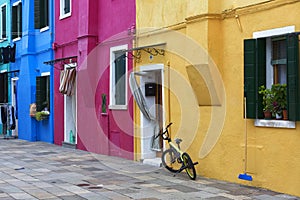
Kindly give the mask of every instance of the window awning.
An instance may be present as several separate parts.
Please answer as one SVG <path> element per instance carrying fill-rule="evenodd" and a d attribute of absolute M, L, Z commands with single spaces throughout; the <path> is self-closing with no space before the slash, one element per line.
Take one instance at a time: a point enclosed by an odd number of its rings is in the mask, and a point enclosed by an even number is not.
<path fill-rule="evenodd" d="M 68 57 L 62 58 L 57 59 L 44 62 L 44 64 L 49 65 L 53 65 L 58 63 L 65 64 L 69 64 L 77 62 L 77 56 L 72 56 Z"/>
<path fill-rule="evenodd" d="M 166 43 L 159 43 L 157 44 L 147 45 L 145 46 L 137 47 L 126 50 L 123 52 L 130 52 L 134 51 L 143 50 L 147 52 L 150 50 L 164 50 L 164 45 L 165 47 Z"/>

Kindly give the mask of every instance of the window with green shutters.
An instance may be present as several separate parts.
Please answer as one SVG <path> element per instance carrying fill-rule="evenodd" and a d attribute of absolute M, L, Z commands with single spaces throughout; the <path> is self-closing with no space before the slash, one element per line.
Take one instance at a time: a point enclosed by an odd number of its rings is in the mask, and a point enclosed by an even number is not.
<path fill-rule="evenodd" d="M 12 6 L 12 39 L 20 38 L 22 35 L 22 3 L 20 2 Z"/>
<path fill-rule="evenodd" d="M 49 0 L 34 0 L 34 15 L 35 29 L 41 29 L 49 26 Z"/>
<path fill-rule="evenodd" d="M 1 38 L 3 39 L 7 38 L 6 29 L 6 12 L 7 14 L 6 10 L 6 6 L 5 4 L 1 6 Z"/>
<path fill-rule="evenodd" d="M 40 76 L 36 77 L 36 101 L 37 111 L 48 110 L 49 112 L 50 108 L 50 76 Z"/>
<path fill-rule="evenodd" d="M 299 36 L 297 33 L 293 33 L 282 36 L 266 38 L 250 39 L 244 40 L 244 93 L 247 100 L 247 118 L 255 119 L 259 119 L 263 118 L 262 96 L 258 94 L 258 88 L 262 85 L 267 86 L 271 84 L 282 83 L 287 83 L 287 99 L 288 119 L 291 121 L 300 121 L 300 89 L 299 80 L 300 76 L 299 63 Z"/>

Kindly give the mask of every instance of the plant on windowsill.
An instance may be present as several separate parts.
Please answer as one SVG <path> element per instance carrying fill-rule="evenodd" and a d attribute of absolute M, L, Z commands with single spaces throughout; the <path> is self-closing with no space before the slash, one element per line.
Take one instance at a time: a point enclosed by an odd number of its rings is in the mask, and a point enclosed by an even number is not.
<path fill-rule="evenodd" d="M 258 92 L 263 98 L 262 105 L 263 103 L 263 110 L 265 119 L 270 119 L 272 118 L 273 108 L 273 102 L 274 96 L 271 90 L 272 89 L 267 88 L 263 85 L 259 87 L 259 91 Z"/>
<path fill-rule="evenodd" d="M 273 84 L 271 90 L 274 96 L 274 103 L 273 101 L 274 109 L 274 114 L 276 114 L 276 116 L 280 116 L 279 118 L 280 120 L 283 116 L 284 121 L 288 119 L 287 114 L 287 85 L 285 84 Z"/>
<path fill-rule="evenodd" d="M 35 117 L 36 120 L 39 121 L 46 119 L 49 117 L 50 113 L 49 111 L 39 111 L 41 112 L 36 112 Z"/>

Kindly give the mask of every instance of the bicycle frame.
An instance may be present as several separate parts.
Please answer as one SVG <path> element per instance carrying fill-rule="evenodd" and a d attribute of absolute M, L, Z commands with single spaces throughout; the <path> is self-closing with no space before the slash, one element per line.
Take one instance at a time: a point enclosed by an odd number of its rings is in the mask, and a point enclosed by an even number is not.
<path fill-rule="evenodd" d="M 181 149 L 172 142 L 170 142 L 172 141 L 168 142 L 170 146 L 170 148 L 172 148 L 179 154 L 181 159 L 182 159 L 182 154 L 185 152 L 181 151 Z"/>

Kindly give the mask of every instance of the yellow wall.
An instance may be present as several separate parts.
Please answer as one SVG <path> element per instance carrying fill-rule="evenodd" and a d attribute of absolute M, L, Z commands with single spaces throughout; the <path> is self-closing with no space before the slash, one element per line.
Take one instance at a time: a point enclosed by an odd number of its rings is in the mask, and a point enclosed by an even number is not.
<path fill-rule="evenodd" d="M 245 122 L 243 118 L 243 40 L 252 38 L 253 32 L 287 26 L 295 25 L 296 31 L 300 31 L 300 2 L 295 0 L 276 0 L 270 1 L 254 0 L 225 0 L 221 1 L 203 0 L 191 0 L 187 5 L 186 1 L 167 0 L 163 2 L 150 0 L 145 1 L 137 0 L 137 35 L 136 46 L 140 46 L 168 41 L 165 56 L 158 56 L 150 61 L 147 54 L 143 52 L 141 62 L 136 62 L 136 67 L 153 63 L 165 63 L 165 85 L 168 81 L 168 63 L 170 67 L 170 91 L 176 91 L 182 82 L 175 79 L 177 71 L 184 79 L 180 81 L 189 81 L 186 66 L 193 64 L 198 64 L 175 52 L 167 51 L 173 48 L 171 42 L 178 43 L 183 42 L 178 40 L 171 41 L 167 36 L 171 34 L 162 28 L 179 32 L 183 36 L 191 39 L 206 50 L 207 58 L 203 57 L 204 64 L 211 57 L 220 73 L 225 88 L 225 97 L 222 101 L 222 106 L 198 106 L 195 100 L 191 100 L 192 103 L 183 102 L 183 97 L 171 93 L 169 106 L 168 101 L 168 91 L 165 89 L 165 97 L 166 123 L 171 121 L 175 124 L 172 130 L 172 136 L 179 136 L 183 138 L 183 147 L 191 156 L 195 160 L 199 161 L 197 168 L 197 173 L 202 176 L 267 188 L 273 190 L 290 194 L 300 196 L 300 123 L 296 122 L 296 129 L 286 129 L 254 127 L 254 120 L 247 120 L 248 146 L 248 172 L 253 178 L 252 182 L 241 181 L 236 177 L 243 172 Z M 200 152 L 208 130 L 215 121 L 222 120 L 222 114 L 214 114 L 218 110 L 225 115 L 224 122 L 219 139 L 207 156 L 201 157 Z M 192 55 L 198 51 L 183 43 L 181 48 Z M 135 120 L 139 125 L 139 110 L 135 106 Z M 140 151 L 139 139 L 136 139 L 136 153 Z M 182 91 L 183 95 L 191 95 L 191 99 L 197 99 L 187 91 Z M 185 111 L 196 112 L 191 116 L 186 116 Z M 145 27 L 155 27 L 150 31 L 145 29 Z M 167 115 L 171 107 L 171 116 Z M 135 134 L 139 134 L 137 127 Z M 218 135 L 213 132 L 214 138 Z M 198 112 L 198 118 L 194 119 Z"/>

